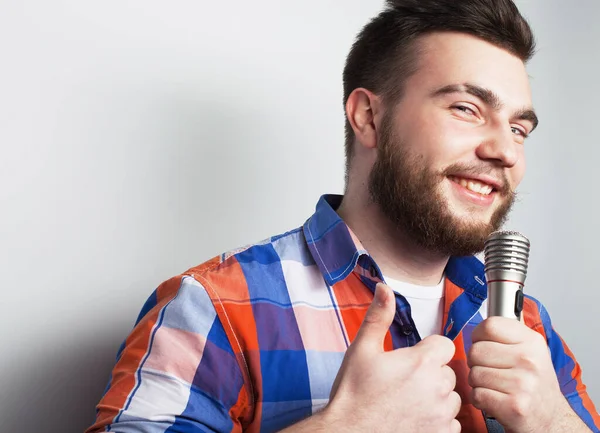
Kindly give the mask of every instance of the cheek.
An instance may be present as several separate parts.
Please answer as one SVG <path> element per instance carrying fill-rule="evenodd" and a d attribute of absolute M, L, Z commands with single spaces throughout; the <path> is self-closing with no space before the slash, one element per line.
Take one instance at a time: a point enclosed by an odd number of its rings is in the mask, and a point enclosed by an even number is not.
<path fill-rule="evenodd" d="M 439 168 L 449 165 L 464 157 L 464 156 L 473 146 L 476 141 L 475 133 L 465 125 L 459 122 L 453 121 L 446 116 L 431 116 L 431 118 L 417 126 L 413 125 L 411 137 L 411 143 L 416 150 L 426 156 L 430 163 Z"/>
<path fill-rule="evenodd" d="M 526 164 L 525 155 L 522 150 L 519 159 L 516 165 L 511 169 L 511 173 L 513 189 L 517 188 L 523 179 L 525 174 L 526 168 Z"/>

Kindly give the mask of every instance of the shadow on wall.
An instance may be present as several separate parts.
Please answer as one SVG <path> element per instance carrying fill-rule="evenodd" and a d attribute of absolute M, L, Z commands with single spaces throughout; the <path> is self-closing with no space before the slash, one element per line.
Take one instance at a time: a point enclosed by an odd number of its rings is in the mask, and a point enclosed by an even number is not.
<path fill-rule="evenodd" d="M 122 336 L 112 335 L 103 335 L 99 332 L 99 338 L 90 339 L 75 347 L 70 351 L 58 350 L 54 353 L 45 353 L 40 360 L 29 368 L 18 368 L 19 374 L 7 379 L 8 387 L 2 392 L 10 392 L 9 398 L 4 402 L 2 425 L 13 426 L 14 431 L 25 433 L 42 431 L 51 433 L 66 432 L 82 432 L 92 423 L 95 415 L 95 407 L 106 385 Z"/>
<path fill-rule="evenodd" d="M 145 147 L 144 138 L 131 137 L 131 146 L 153 153 L 140 163 L 148 166 L 142 169 L 152 174 L 151 178 L 123 188 L 139 188 L 143 213 L 149 215 L 156 240 L 154 246 L 159 253 L 142 266 L 154 266 L 178 273 L 221 252 L 224 245 L 235 247 L 236 240 L 245 229 L 244 224 L 239 224 L 240 208 L 251 203 L 252 192 L 260 189 L 256 164 L 267 163 L 250 157 L 255 149 L 248 145 L 265 132 L 259 128 L 258 113 L 241 115 L 240 108 L 219 107 L 212 101 L 192 100 L 178 95 L 158 101 L 147 123 L 153 137 L 152 148 Z M 114 318 L 116 322 L 130 324 L 117 330 L 96 329 L 89 335 L 78 334 L 76 339 L 61 342 L 54 353 L 33 352 L 23 363 L 13 370 L 21 373 L 8 379 L 4 406 L 2 424 L 24 433 L 40 431 L 49 432 L 82 432 L 94 422 L 96 406 L 108 382 L 118 349 L 129 332 L 143 304 L 132 305 L 135 316 Z M 122 297 L 122 303 L 141 298 L 145 300 L 155 288 L 137 287 L 135 295 Z M 112 299 L 95 307 L 110 310 Z M 131 287 L 131 281 L 123 281 L 123 287 Z M 70 288 L 71 293 L 79 293 L 75 288 Z M 112 247 L 118 252 L 119 244 Z M 163 281 L 155 281 L 154 287 Z"/>

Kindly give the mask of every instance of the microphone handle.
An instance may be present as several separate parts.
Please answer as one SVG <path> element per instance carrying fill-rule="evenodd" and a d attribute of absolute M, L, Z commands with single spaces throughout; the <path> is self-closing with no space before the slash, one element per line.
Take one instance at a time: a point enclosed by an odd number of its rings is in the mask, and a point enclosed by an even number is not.
<path fill-rule="evenodd" d="M 523 307 L 523 302 L 524 298 L 523 291 L 523 284 L 512 281 L 488 281 L 488 317 L 495 316 L 500 316 L 520 320 Z"/>
<path fill-rule="evenodd" d="M 500 316 L 520 320 L 523 306 L 523 285 L 517 282 L 511 281 L 500 280 L 498 281 L 488 281 L 488 317 L 495 316 Z M 502 425 L 494 418 L 487 415 L 484 410 L 483 413 L 485 420 L 488 433 L 504 433 L 505 431 Z"/>

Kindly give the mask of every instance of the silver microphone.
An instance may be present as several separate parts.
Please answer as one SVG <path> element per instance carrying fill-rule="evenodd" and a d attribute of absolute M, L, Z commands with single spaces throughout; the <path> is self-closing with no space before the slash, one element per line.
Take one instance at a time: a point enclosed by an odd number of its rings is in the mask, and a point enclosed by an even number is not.
<path fill-rule="evenodd" d="M 491 234 L 485 242 L 484 252 L 485 275 L 487 280 L 488 300 L 488 317 L 499 316 L 520 320 L 523 306 L 523 288 L 527 272 L 530 247 L 530 242 L 524 235 L 513 231 L 498 231 Z"/>

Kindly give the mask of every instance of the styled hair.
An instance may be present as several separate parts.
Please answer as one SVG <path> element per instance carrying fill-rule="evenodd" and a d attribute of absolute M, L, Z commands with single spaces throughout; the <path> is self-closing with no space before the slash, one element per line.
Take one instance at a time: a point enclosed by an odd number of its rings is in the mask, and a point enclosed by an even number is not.
<path fill-rule="evenodd" d="M 412 75 L 417 72 L 419 51 L 416 42 L 419 37 L 436 32 L 458 32 L 472 35 L 506 50 L 527 63 L 535 52 L 535 40 L 530 27 L 512 0 L 386 0 L 386 5 L 383 11 L 366 24 L 357 37 L 348 55 L 343 74 L 344 108 L 351 93 L 358 88 L 365 88 L 381 96 L 385 104 L 393 104 L 401 99 L 404 82 Z M 346 175 L 347 177 L 353 153 L 355 136 L 350 123 L 346 119 L 345 132 Z"/>

